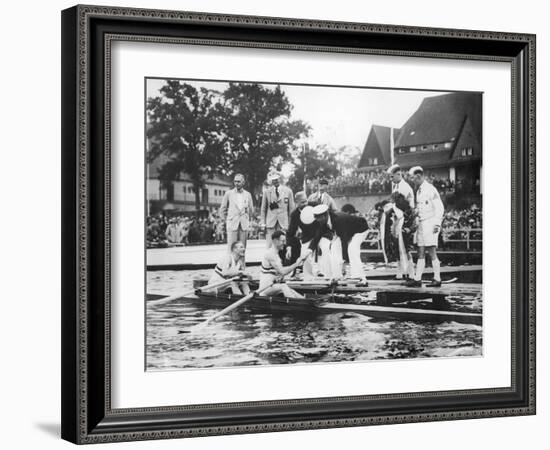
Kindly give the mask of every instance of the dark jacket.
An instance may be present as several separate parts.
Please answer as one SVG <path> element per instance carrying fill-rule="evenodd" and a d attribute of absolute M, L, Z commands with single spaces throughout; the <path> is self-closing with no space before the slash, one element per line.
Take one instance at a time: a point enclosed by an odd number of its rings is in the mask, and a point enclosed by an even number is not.
<path fill-rule="evenodd" d="M 306 225 L 302 222 L 300 218 L 301 210 L 297 208 L 290 214 L 290 220 L 289 227 L 286 234 L 288 239 L 298 239 L 296 236 L 299 228 L 301 231 L 301 235 L 300 239 L 301 243 L 304 243 L 310 241 L 316 237 L 318 230 L 320 226 L 318 222 L 314 221 L 312 224 Z"/>
<path fill-rule="evenodd" d="M 297 208 L 293 210 L 290 216 L 290 220 L 289 227 L 286 233 L 287 237 L 287 246 L 292 247 L 292 256 L 289 262 L 291 264 L 297 260 L 301 252 L 301 244 L 311 241 L 317 236 L 317 232 L 320 227 L 319 223 L 315 221 L 311 224 L 307 225 L 302 222 L 300 218 L 301 210 Z M 299 239 L 297 235 L 299 228 L 301 231 L 301 235 Z M 310 245 L 311 250 L 315 250 L 317 244 L 314 245 L 316 246 Z"/>
<path fill-rule="evenodd" d="M 331 226 L 330 228 L 328 222 L 324 224 L 320 228 L 316 237 L 312 243 L 316 248 L 320 239 L 324 237 L 332 239 L 335 233 L 340 238 L 342 245 L 342 251 L 344 260 L 349 262 L 347 247 L 354 234 L 365 232 L 368 228 L 368 224 L 365 218 L 341 212 L 329 212 Z"/>

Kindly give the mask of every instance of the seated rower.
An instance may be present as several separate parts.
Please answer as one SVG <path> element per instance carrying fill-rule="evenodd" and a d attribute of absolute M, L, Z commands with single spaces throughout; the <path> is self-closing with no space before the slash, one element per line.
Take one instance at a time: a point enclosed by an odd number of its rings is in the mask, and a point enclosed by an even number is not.
<path fill-rule="evenodd" d="M 249 280 L 252 277 L 246 272 L 245 261 L 245 252 L 246 250 L 243 242 L 239 241 L 236 241 L 231 244 L 229 253 L 225 253 L 216 266 L 208 284 L 212 284 L 221 282 L 225 279 L 234 278 L 232 277 L 240 276 L 241 280 L 231 282 L 230 287 L 233 294 L 238 295 L 246 295 L 250 293 Z"/>
<path fill-rule="evenodd" d="M 262 291 L 261 296 L 274 296 L 282 294 L 286 298 L 304 298 L 303 296 L 285 284 L 284 279 L 285 276 L 292 273 L 296 268 L 302 265 L 312 251 L 306 252 L 299 257 L 296 262 L 288 266 L 283 266 L 279 253 L 286 247 L 286 234 L 281 230 L 276 230 L 271 236 L 272 245 L 267 249 L 261 262 L 261 271 L 258 291 Z"/>

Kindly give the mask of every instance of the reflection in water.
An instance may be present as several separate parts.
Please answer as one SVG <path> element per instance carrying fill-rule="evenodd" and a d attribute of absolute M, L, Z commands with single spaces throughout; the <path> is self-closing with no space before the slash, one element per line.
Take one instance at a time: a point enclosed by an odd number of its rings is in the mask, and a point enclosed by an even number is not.
<path fill-rule="evenodd" d="M 200 331 L 190 334 L 185 331 L 219 311 L 219 307 L 210 308 L 183 300 L 161 305 L 147 307 L 147 345 L 146 362 L 148 370 L 161 370 L 279 364 L 350 361 L 404 358 L 479 356 L 482 351 L 482 327 L 475 325 L 469 325 L 452 322 L 436 323 L 374 319 L 360 314 L 343 312 L 329 314 L 291 313 L 260 313 L 243 307 L 219 319 Z M 148 292 L 170 293 L 188 288 L 191 279 L 202 271 L 182 272 L 148 272 Z M 462 299 L 462 304 L 480 305 L 480 299 Z"/>

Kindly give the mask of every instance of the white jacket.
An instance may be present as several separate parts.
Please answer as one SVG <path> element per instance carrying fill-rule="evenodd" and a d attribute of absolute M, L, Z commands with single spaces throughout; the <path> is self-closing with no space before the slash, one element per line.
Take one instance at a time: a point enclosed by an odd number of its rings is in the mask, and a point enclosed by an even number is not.
<path fill-rule="evenodd" d="M 444 207 L 437 189 L 431 184 L 426 181 L 424 181 L 419 187 L 416 193 L 416 208 L 418 215 L 420 221 L 428 220 L 432 219 L 438 223 L 441 224 L 444 212 Z"/>

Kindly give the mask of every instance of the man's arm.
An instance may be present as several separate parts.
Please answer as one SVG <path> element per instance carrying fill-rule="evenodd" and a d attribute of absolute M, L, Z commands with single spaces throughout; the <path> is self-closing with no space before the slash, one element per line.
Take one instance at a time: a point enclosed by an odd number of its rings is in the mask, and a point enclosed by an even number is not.
<path fill-rule="evenodd" d="M 328 205 L 330 210 L 334 212 L 336 212 L 338 209 L 335 201 L 330 195 L 329 198 L 329 205 Z"/>
<path fill-rule="evenodd" d="M 321 239 L 325 234 L 329 234 L 331 232 L 325 224 L 321 225 L 318 224 L 316 227 L 315 234 L 309 245 L 309 249 L 312 251 L 316 251 L 318 246 Z"/>
<path fill-rule="evenodd" d="M 266 257 L 273 268 L 277 272 L 279 276 L 285 276 L 291 273 L 298 267 L 302 265 L 304 260 L 310 255 L 306 254 L 298 258 L 298 259 L 294 264 L 287 266 L 282 266 L 280 259 L 273 254 L 271 254 Z"/>
<path fill-rule="evenodd" d="M 229 192 L 231 191 L 227 191 L 224 195 L 219 211 L 219 212 L 221 219 L 225 221 L 227 213 L 229 200 Z"/>
<path fill-rule="evenodd" d="M 407 202 L 408 201 L 411 208 L 412 209 L 414 209 L 415 205 L 414 204 L 414 193 L 411 187 L 409 186 L 408 192 L 406 198 Z"/>
<path fill-rule="evenodd" d="M 262 192 L 262 198 L 260 210 L 260 216 L 261 224 L 264 225 L 266 224 L 267 206 L 267 191 Z"/>
<path fill-rule="evenodd" d="M 295 208 L 294 197 L 294 195 L 291 189 L 289 188 L 287 188 L 289 192 L 288 212 L 289 218 L 290 216 L 290 215 Z"/>
<path fill-rule="evenodd" d="M 434 191 L 432 200 L 434 204 L 434 214 L 438 224 L 441 224 L 443 218 L 444 210 L 444 206 L 437 190 L 434 187 L 433 191 Z"/>
<path fill-rule="evenodd" d="M 300 215 L 300 211 L 296 208 L 290 215 L 289 227 L 286 234 L 287 236 L 286 256 L 288 260 L 290 258 L 289 254 L 291 253 L 293 246 L 298 244 L 298 239 L 296 236 L 298 229 L 300 221 L 299 219 Z"/>
<path fill-rule="evenodd" d="M 228 254 L 223 257 L 221 261 L 216 265 L 215 270 L 217 272 L 221 275 L 226 278 L 231 278 L 236 276 L 240 274 L 241 270 L 238 266 L 232 269 L 231 268 L 230 260 L 231 256 Z"/>
<path fill-rule="evenodd" d="M 296 236 L 299 225 L 300 219 L 299 221 L 300 213 L 297 209 L 296 209 L 291 212 L 290 216 L 289 225 L 288 229 L 286 233 L 288 238 L 293 240 Z"/>

